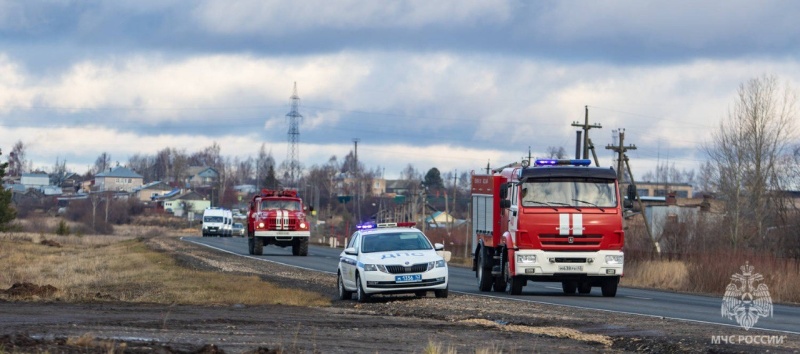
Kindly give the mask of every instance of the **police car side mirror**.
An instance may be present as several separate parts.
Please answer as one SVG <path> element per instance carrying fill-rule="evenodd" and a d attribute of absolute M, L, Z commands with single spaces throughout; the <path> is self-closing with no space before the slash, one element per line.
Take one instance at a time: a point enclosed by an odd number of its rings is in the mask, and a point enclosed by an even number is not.
<path fill-rule="evenodd" d="M 441 251 L 444 250 L 444 245 L 440 243 L 435 243 L 434 245 L 434 249 L 437 251 Z"/>
<path fill-rule="evenodd" d="M 346 248 L 344 251 L 345 254 L 350 255 L 357 255 L 357 251 L 356 249 L 351 247 L 352 248 Z"/>

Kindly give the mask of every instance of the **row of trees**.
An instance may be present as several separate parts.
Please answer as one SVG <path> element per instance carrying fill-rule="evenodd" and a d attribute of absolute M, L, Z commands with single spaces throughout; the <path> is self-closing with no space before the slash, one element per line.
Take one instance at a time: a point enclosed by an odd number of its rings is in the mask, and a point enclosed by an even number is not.
<path fill-rule="evenodd" d="M 798 239 L 798 211 L 793 198 L 785 192 L 800 187 L 800 147 L 797 143 L 796 126 L 796 93 L 787 85 L 783 85 L 773 76 L 762 76 L 741 84 L 736 98 L 727 116 L 713 133 L 711 141 L 701 147 L 708 157 L 696 174 L 694 170 L 679 170 L 668 164 L 659 165 L 656 171 L 645 173 L 639 180 L 692 183 L 698 191 L 712 194 L 724 204 L 725 239 L 732 248 L 759 248 L 765 238 Z M 181 182 L 190 166 L 211 166 L 220 173 L 218 201 L 227 206 L 236 202 L 232 187 L 239 184 L 252 184 L 258 187 L 278 188 L 282 186 L 296 188 L 319 210 L 346 213 L 353 218 L 364 217 L 360 211 L 345 207 L 337 197 L 342 194 L 354 196 L 356 204 L 366 201 L 374 179 L 384 176 L 382 168 L 367 169 L 352 151 L 341 159 L 334 155 L 326 163 L 305 168 L 305 173 L 293 182 L 289 180 L 287 162 L 278 164 L 263 143 L 255 158 L 240 159 L 221 156 L 219 144 L 215 144 L 192 153 L 179 149 L 167 147 L 153 155 L 137 154 L 128 159 L 127 166 L 145 177 L 145 181 Z M 429 197 L 447 192 L 466 197 L 470 184 L 468 171 L 443 173 L 434 167 L 423 174 L 410 164 L 401 173 L 401 179 L 406 181 L 411 196 L 425 192 Z M 10 174 L 20 174 L 30 163 L 25 161 L 25 146 L 20 140 L 13 148 L 7 164 Z M 95 174 L 110 167 L 113 159 L 106 153 L 101 153 L 88 174 Z M 563 148 L 547 147 L 548 157 L 562 158 L 567 156 Z M 66 173 L 65 161 L 57 161 L 52 171 Z M 462 218 L 467 211 L 465 205 L 461 205 Z"/>

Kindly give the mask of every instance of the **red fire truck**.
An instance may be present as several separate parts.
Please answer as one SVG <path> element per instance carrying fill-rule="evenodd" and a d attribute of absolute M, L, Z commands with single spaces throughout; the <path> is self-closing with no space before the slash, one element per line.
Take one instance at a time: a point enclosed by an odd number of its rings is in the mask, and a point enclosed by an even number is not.
<path fill-rule="evenodd" d="M 603 296 L 614 297 L 623 271 L 624 255 L 623 206 L 620 196 L 616 172 L 610 168 L 590 167 L 591 160 L 537 160 L 532 167 L 527 162 L 493 171 L 489 174 L 472 176 L 473 239 L 476 244 L 473 263 L 480 291 L 504 291 L 518 296 L 528 281 L 561 282 L 564 294 L 589 294 L 593 286 L 599 286 Z"/>
<path fill-rule="evenodd" d="M 292 254 L 296 256 L 306 256 L 308 252 L 308 244 L 310 236 L 310 226 L 306 216 L 306 210 L 312 208 L 306 208 L 295 190 L 274 190 L 262 189 L 260 193 L 255 195 L 250 202 L 247 218 L 247 231 L 250 255 L 262 255 L 264 246 L 271 244 L 282 247 L 292 246 Z"/>

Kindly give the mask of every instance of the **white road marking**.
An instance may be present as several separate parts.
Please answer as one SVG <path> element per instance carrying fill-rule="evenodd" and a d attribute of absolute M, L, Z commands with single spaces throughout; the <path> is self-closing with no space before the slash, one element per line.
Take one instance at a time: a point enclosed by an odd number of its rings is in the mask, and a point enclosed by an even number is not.
<path fill-rule="evenodd" d="M 648 300 L 652 300 L 652 298 L 643 297 L 627 295 L 625 297 L 633 298 L 637 299 Z"/>

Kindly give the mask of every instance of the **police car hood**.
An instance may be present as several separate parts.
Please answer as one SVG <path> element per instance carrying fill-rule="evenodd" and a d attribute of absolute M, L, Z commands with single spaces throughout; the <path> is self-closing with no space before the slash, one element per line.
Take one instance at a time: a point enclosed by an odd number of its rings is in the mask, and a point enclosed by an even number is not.
<path fill-rule="evenodd" d="M 379 252 L 362 254 L 362 262 L 368 264 L 379 264 L 390 265 L 394 264 L 401 265 L 411 265 L 421 263 L 425 263 L 442 259 L 432 248 L 428 250 L 411 250 L 395 251 Z"/>

